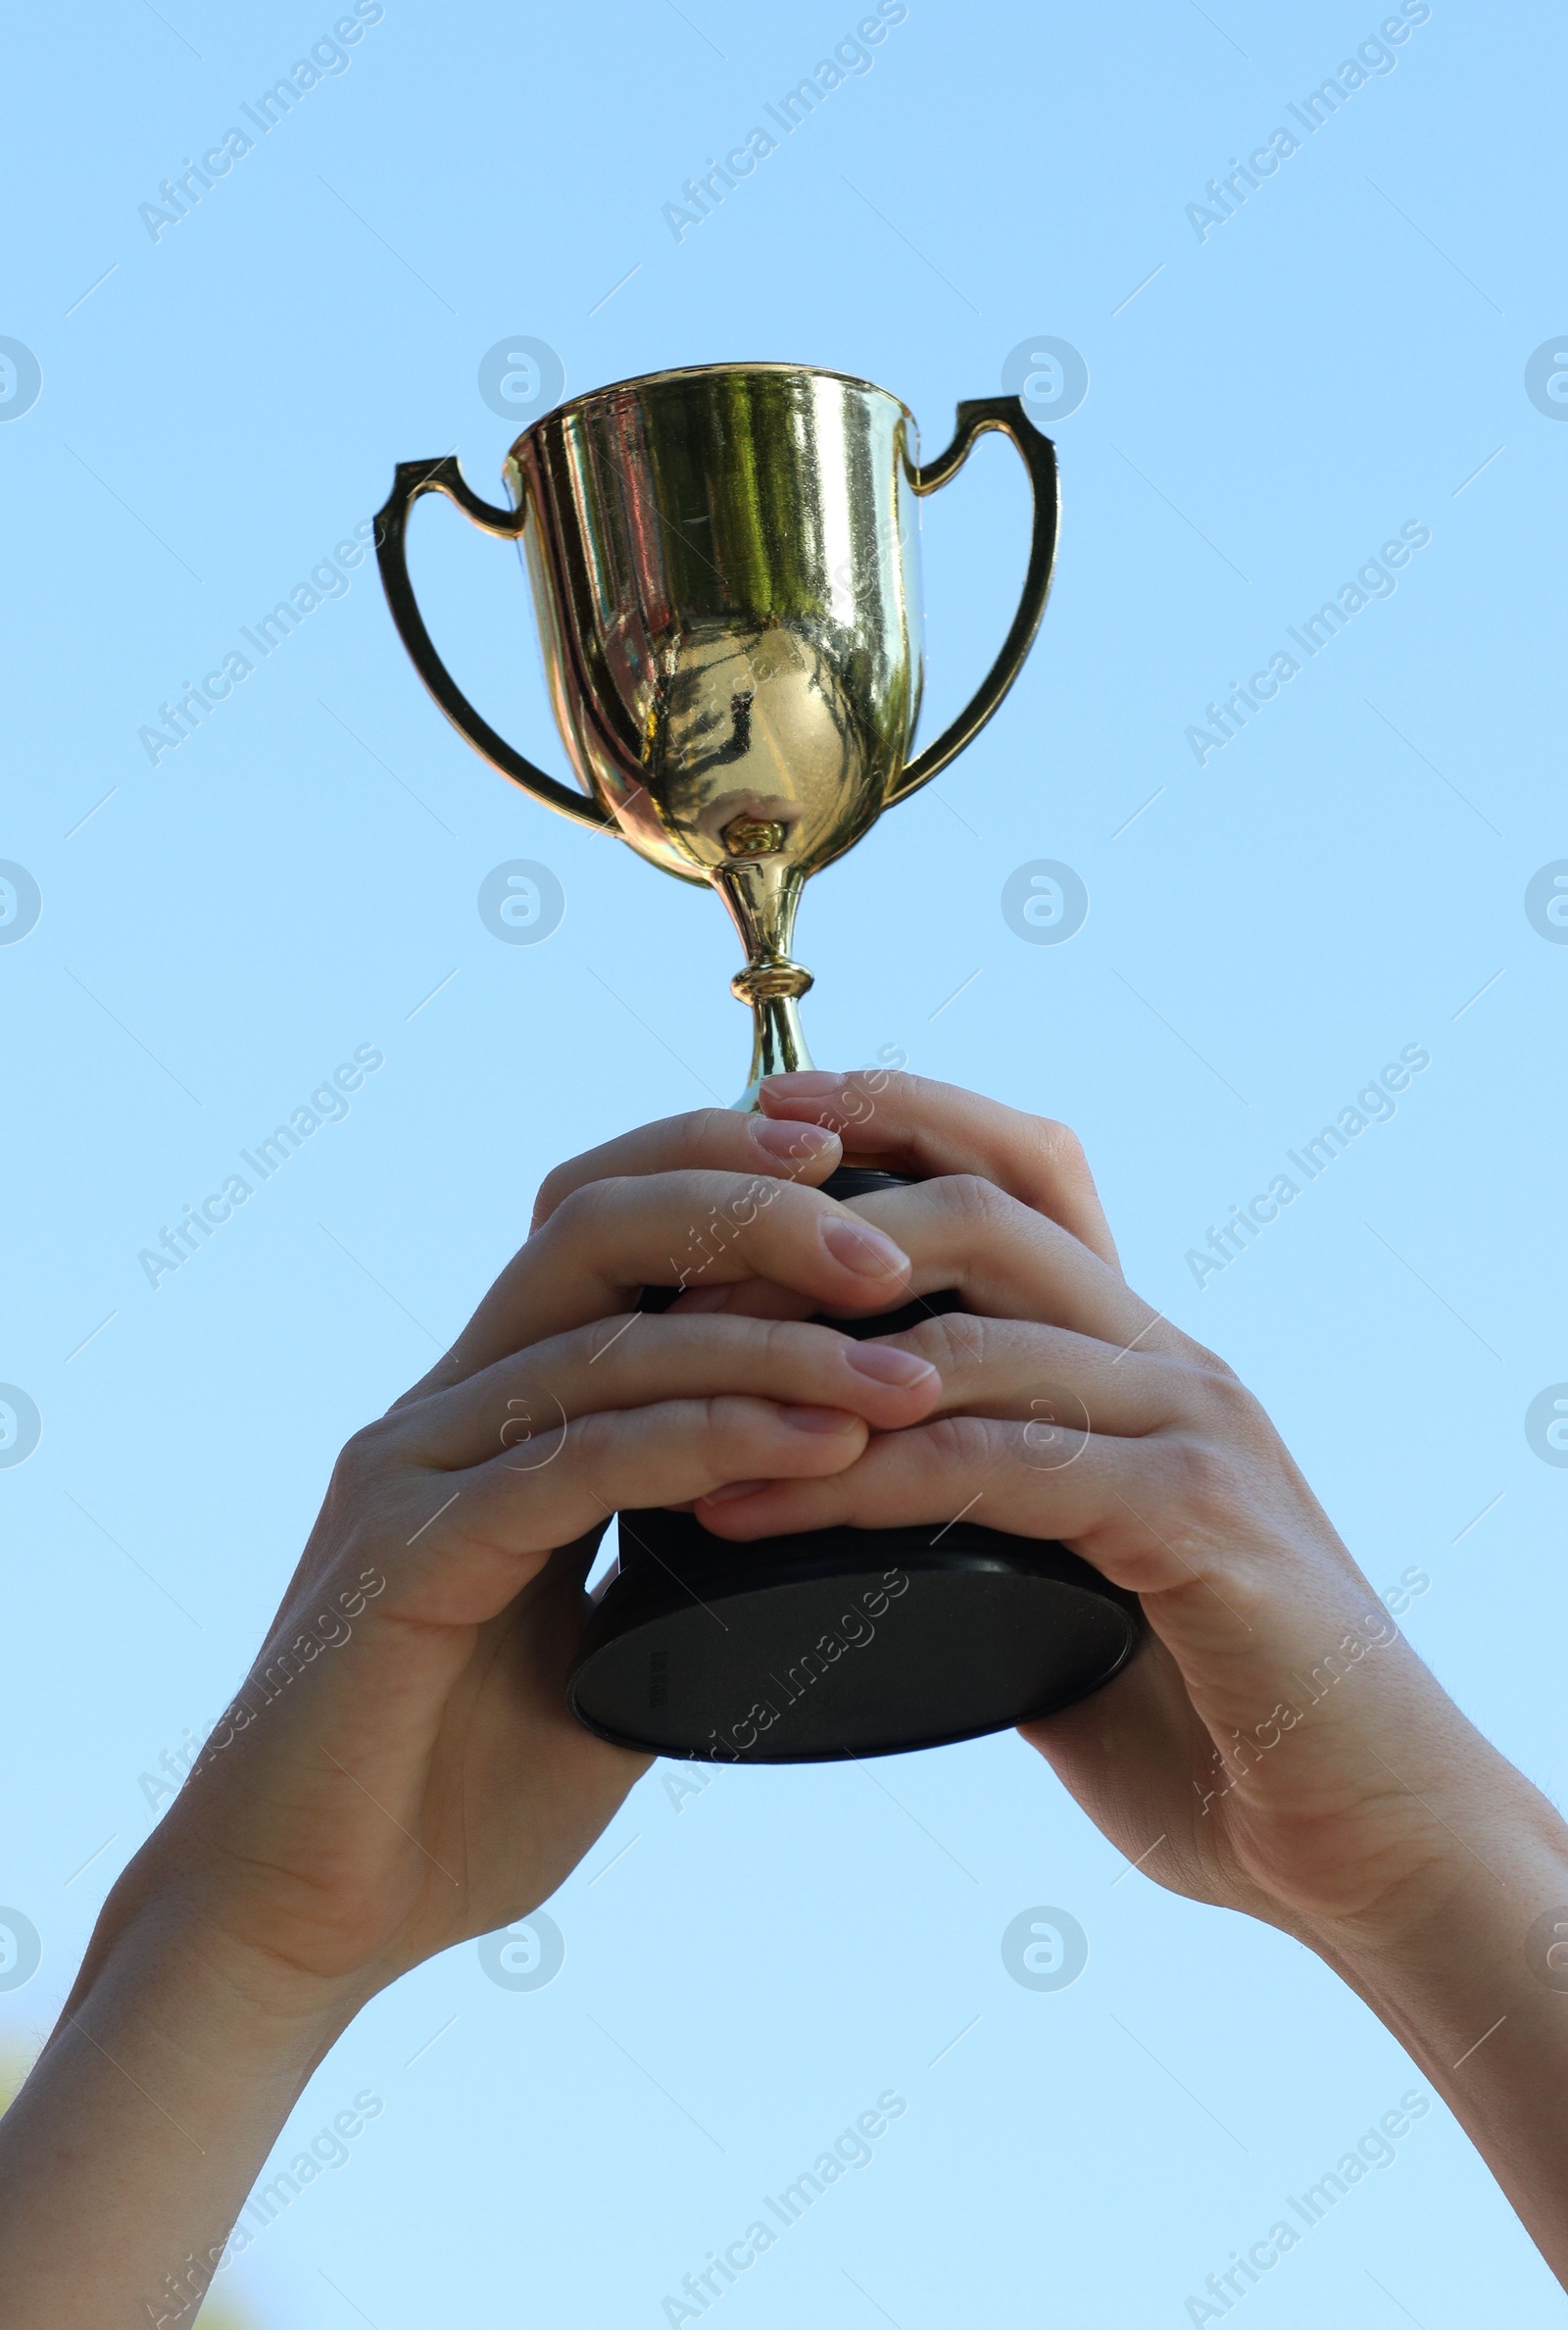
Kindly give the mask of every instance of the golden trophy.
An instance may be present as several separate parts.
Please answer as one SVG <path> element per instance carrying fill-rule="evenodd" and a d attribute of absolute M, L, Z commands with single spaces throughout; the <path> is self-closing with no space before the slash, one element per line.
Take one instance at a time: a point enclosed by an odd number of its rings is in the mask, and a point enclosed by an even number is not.
<path fill-rule="evenodd" d="M 525 429 L 503 464 L 512 507 L 492 507 L 471 492 L 455 458 L 400 464 L 375 533 L 392 617 L 420 678 L 460 734 L 500 771 L 562 814 L 619 836 L 659 868 L 720 893 L 746 953 L 731 989 L 755 1014 L 747 1108 L 766 1075 L 810 1066 L 797 1007 L 812 980 L 791 952 L 802 884 L 956 758 L 991 717 L 1015 679 L 1039 627 L 1050 584 L 1058 516 L 1055 453 L 1012 395 L 960 404 L 953 444 L 922 467 L 912 415 L 874 384 L 816 368 L 750 363 L 667 371 L 571 398 Z M 611 1739 L 659 1753 L 773 1762 L 882 1753 L 976 1735 L 1069 1703 L 1115 1673 L 1135 1647 L 1135 1605 L 1060 1547 L 957 1522 L 942 1530 L 832 1530 L 734 1547 L 709 1536 L 692 1514 L 647 1512 L 620 1515 L 620 1569 L 592 1611 L 569 1695 L 578 1718 Z M 971 701 L 936 739 L 911 757 L 922 680 L 917 502 L 957 472 L 978 435 L 995 428 L 1009 436 L 1028 469 L 1035 517 L 1021 603 L 1001 652 Z M 532 585 L 552 704 L 578 787 L 549 776 L 493 730 L 458 688 L 434 650 L 408 578 L 405 530 L 414 502 L 435 491 L 488 532 L 521 542 Z M 892 1332 L 957 1300 L 934 1295 L 895 1315 L 831 1324 L 855 1334 Z M 892 1185 L 895 1177 L 843 1167 L 825 1186 L 838 1197 Z M 673 1289 L 648 1289 L 644 1308 L 665 1308 Z M 880 1648 L 852 1659 L 846 1633 Z"/>

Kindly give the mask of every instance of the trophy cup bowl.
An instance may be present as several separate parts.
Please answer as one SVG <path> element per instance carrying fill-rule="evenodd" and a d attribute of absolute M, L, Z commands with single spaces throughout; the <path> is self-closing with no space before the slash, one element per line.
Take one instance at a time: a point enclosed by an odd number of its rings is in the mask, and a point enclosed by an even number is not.
<path fill-rule="evenodd" d="M 746 1109 L 767 1075 L 811 1066 L 797 1009 L 812 975 L 791 956 L 802 885 L 961 752 L 1001 703 L 1034 641 L 1050 585 L 1058 511 L 1054 451 L 1012 396 L 960 404 L 954 443 L 922 468 L 909 410 L 876 385 L 817 368 L 749 363 L 669 371 L 573 397 L 524 430 L 504 462 L 510 509 L 475 497 L 454 459 L 400 464 L 375 537 L 392 617 L 421 679 L 461 735 L 505 774 L 561 813 L 620 837 L 662 869 L 719 892 L 746 953 L 730 987 L 755 1018 Z M 1109 1679 L 1136 1645 L 1136 1604 L 1061 1547 L 956 1522 L 940 1531 L 837 1529 L 736 1547 L 710 1536 L 692 1514 L 650 1512 L 620 1515 L 620 1568 L 594 1608 L 568 1695 L 577 1717 L 607 1738 L 659 1753 L 776 1761 L 876 1754 L 977 1735 L 1067 1704 Z M 580 790 L 548 776 L 492 729 L 456 686 L 432 645 L 408 578 L 405 530 L 414 502 L 441 492 L 489 533 L 520 540 L 530 575 L 552 704 Z M 911 758 L 922 681 L 917 502 L 957 472 L 978 435 L 1005 432 L 1027 465 L 1035 512 L 1021 603 L 1002 651 L 971 701 L 935 741 Z M 853 1334 L 888 1334 L 958 1302 L 939 1294 L 880 1319 L 830 1322 Z M 848 1199 L 897 1177 L 843 1167 L 824 1186 Z M 847 1660 L 845 1631 L 883 1643 L 880 1658 Z M 648 1289 L 644 1308 L 665 1308 L 673 1289 Z"/>

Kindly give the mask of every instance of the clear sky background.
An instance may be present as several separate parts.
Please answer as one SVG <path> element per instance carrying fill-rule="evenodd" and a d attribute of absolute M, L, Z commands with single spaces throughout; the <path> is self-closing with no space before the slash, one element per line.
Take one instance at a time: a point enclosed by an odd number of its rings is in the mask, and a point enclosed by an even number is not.
<path fill-rule="evenodd" d="M 1525 910 L 1531 877 L 1568 855 L 1559 695 L 1566 405 L 1543 387 L 1561 332 L 1561 18 L 1439 0 L 1313 132 L 1289 111 L 1378 33 L 1378 6 L 1139 0 L 1112 11 L 920 0 L 710 216 L 675 238 L 662 209 L 855 29 L 854 7 L 624 0 L 576 11 L 393 0 L 267 135 L 242 111 L 330 33 L 332 9 L 88 4 L 13 27 L 0 409 L 6 708 L 0 825 L 0 905 L 6 1096 L 0 1379 L 30 1401 L 0 1465 L 7 1670 L 1 1896 L 42 1938 L 37 1971 L 0 1996 L 0 2033 L 22 2051 L 49 2026 L 110 1880 L 150 1829 L 148 1772 L 226 1703 L 289 1573 L 340 1441 L 425 1368 L 518 1241 L 549 1164 L 628 1124 L 739 1089 L 748 1042 L 718 907 L 516 795 L 455 738 L 415 680 L 367 561 L 157 764 L 138 735 L 380 506 L 396 461 L 456 451 L 488 496 L 514 429 L 478 386 L 497 344 L 544 343 L 572 390 L 675 364 L 755 356 L 868 375 L 912 406 L 928 459 L 1019 349 L 1061 340 L 1088 366 L 1084 400 L 1056 421 L 1065 506 L 1055 594 L 1025 678 L 975 748 L 811 888 L 800 924 L 817 1059 L 852 1066 L 896 1044 L 917 1068 L 1070 1120 L 1088 1144 L 1134 1284 L 1232 1362 L 1263 1398 L 1377 1589 L 1427 1578 L 1401 1622 L 1464 1708 L 1550 1793 L 1564 1793 L 1564 1470 L 1526 1437 L 1530 1404 L 1566 1378 L 1562 927 Z M 504 1989 L 466 1946 L 381 1997 L 320 2066 L 273 2158 L 281 2164 L 363 2090 L 384 2108 L 223 2277 L 223 2303 L 260 2330 L 668 2319 L 662 2302 L 887 2090 L 907 2109 L 719 2305 L 726 2325 L 1183 2324 L 1189 2299 L 1422 2080 L 1361 2005 L 1292 1942 L 1130 1875 L 1031 1752 L 1009 1736 L 876 1767 L 725 1772 L 681 1801 L 658 1765 L 550 1909 L 566 1955 L 546 1987 Z M 1245 2302 L 1259 2327 L 1560 2323 L 1564 2302 L 1440 2104 Z M 995 437 L 924 513 L 930 735 L 986 666 L 1008 620 L 1027 540 L 1022 469 Z M 516 557 L 428 503 L 413 523 L 415 573 L 453 670 L 522 748 L 562 771 Z M 136 1258 L 361 1045 L 385 1056 L 352 1105 L 155 1289 Z M 1186 1256 L 1408 1045 L 1431 1063 L 1241 1259 L 1200 1283 Z M 1331 641 L 1201 764 L 1186 732 L 1406 527 L 1429 536 Z M 549 867 L 565 914 L 540 944 L 503 944 L 479 916 L 480 884 L 514 859 Z M 1054 1992 L 1010 1978 L 1001 1938 L 1020 1911 L 1054 1908 L 1084 1928 L 1087 1968 Z M 1003 915 L 1007 878 L 1037 860 L 1072 868 L 1090 910 L 1070 939 L 1032 944 Z M 140 208 L 235 127 L 255 140 L 156 240 Z M 1218 223 L 1203 189 L 1285 129 L 1300 142 Z"/>

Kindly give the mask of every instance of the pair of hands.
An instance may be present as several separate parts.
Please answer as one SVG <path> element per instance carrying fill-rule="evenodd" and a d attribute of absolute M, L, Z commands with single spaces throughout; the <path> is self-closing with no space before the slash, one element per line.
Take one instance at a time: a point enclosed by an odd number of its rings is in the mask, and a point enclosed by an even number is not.
<path fill-rule="evenodd" d="M 942 1524 L 964 1511 L 1000 1530 L 1063 1542 L 1142 1600 L 1152 1633 L 1127 1670 L 1099 1696 L 1025 1730 L 1103 1833 L 1152 1879 L 1286 1927 L 1335 1961 L 1439 1909 L 1454 1883 L 1453 1833 L 1423 1801 L 1436 1764 L 1489 1754 L 1398 1637 L 1261 1411 L 1227 1367 L 1129 1290 L 1079 1145 L 1065 1128 L 914 1077 L 775 1078 L 756 1117 L 713 1110 L 645 1127 L 555 1169 L 541 1189 L 532 1231 L 446 1358 L 387 1414 L 350 1441 L 254 1674 L 163 1824 L 115 1891 L 79 1986 L 127 1923 L 171 1915 L 245 1990 L 345 2022 L 365 1997 L 440 1949 L 520 1918 L 552 1893 L 602 1830 L 647 1762 L 579 1729 L 563 1697 L 584 1618 L 583 1580 L 608 1517 L 619 1506 L 694 1506 L 707 1528 L 730 1541 L 829 1525 Z M 808 1321 L 811 1313 L 873 1314 L 952 1286 L 966 1310 L 868 1343 Z M 916 1185 L 840 1205 L 816 1186 L 846 1158 L 922 1176 Z M 1067 1463 L 1027 1462 L 1045 1389 L 1054 1412 L 1088 1415 Z M 662 1316 L 634 1314 L 639 1288 L 682 1275 L 688 1291 Z"/>
<path fill-rule="evenodd" d="M 827 1525 L 942 1524 L 966 1512 L 1005 1531 L 1063 1541 L 1143 1601 L 1149 1638 L 1106 1689 L 1026 1731 L 1105 1835 L 1152 1879 L 1295 1933 L 1358 1989 L 1451 2104 L 1568 2286 L 1568 2019 L 1542 1941 L 1567 1927 L 1568 1837 L 1552 1809 L 1475 1733 L 1398 1636 L 1259 1409 L 1227 1368 L 1127 1289 L 1081 1152 L 1062 1128 L 937 1085 L 882 1075 L 775 1079 L 756 1118 L 715 1111 L 645 1128 L 556 1170 L 541 1191 L 533 1232 L 439 1366 L 348 1448 L 256 1668 L 166 1817 L 111 1892 L 64 2015 L 0 2130 L 0 2318 L 9 2330 L 85 2321 L 188 2330 L 255 2177 L 315 2065 L 371 1994 L 440 1949 L 521 1918 L 559 1887 L 646 1764 L 576 1726 L 564 1705 L 595 1546 L 615 1507 L 688 1506 L 731 1541 Z M 951 1287 L 967 1309 L 862 1344 L 812 1317 L 875 1314 Z M 842 1157 L 921 1178 L 844 1206 L 818 1187 Z M 633 1311 L 640 1287 L 679 1279 L 686 1291 L 662 1316 Z"/>

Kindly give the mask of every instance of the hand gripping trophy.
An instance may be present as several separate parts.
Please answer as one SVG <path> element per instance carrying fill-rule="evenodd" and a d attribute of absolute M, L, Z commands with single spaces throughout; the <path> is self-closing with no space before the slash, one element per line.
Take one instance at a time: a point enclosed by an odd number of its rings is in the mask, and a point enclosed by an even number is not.
<path fill-rule="evenodd" d="M 657 867 L 719 892 L 747 956 L 731 989 L 754 1013 L 747 1109 L 767 1075 L 810 1066 L 797 1008 L 812 977 L 791 955 L 802 884 L 951 762 L 988 721 L 1017 675 L 1042 620 L 1058 521 L 1055 454 L 1013 396 L 960 404 L 953 444 L 922 467 L 913 417 L 895 396 L 867 382 L 814 368 L 754 363 L 667 371 L 574 397 L 530 425 L 506 457 L 507 510 L 476 498 L 454 459 L 400 464 L 375 538 L 393 620 L 423 683 L 460 733 L 498 769 L 560 813 L 620 836 Z M 694 1515 L 653 1510 L 619 1515 L 619 1569 L 593 1609 L 569 1689 L 574 1713 L 601 1735 L 655 1753 L 774 1762 L 873 1755 L 972 1737 L 1071 1703 L 1118 1672 L 1137 1643 L 1136 1604 L 1058 1545 L 1012 1537 L 960 1519 L 941 1529 L 836 1529 L 733 1546 L 709 1536 Z M 553 707 L 580 790 L 547 775 L 501 737 L 468 703 L 436 655 L 408 579 L 405 530 L 414 502 L 442 493 L 487 532 L 521 541 L 531 579 Z M 917 499 L 948 482 L 984 430 L 1002 429 L 1022 454 L 1033 491 L 1033 535 L 1020 605 L 1000 654 L 972 700 L 942 734 L 911 758 L 922 681 Z M 878 1319 L 831 1322 L 850 1334 L 888 1334 L 958 1302 L 939 1293 Z M 841 1199 L 893 1185 L 894 1176 L 843 1166 L 824 1186 Z M 646 1290 L 644 1308 L 664 1307 L 674 1288 Z"/>

